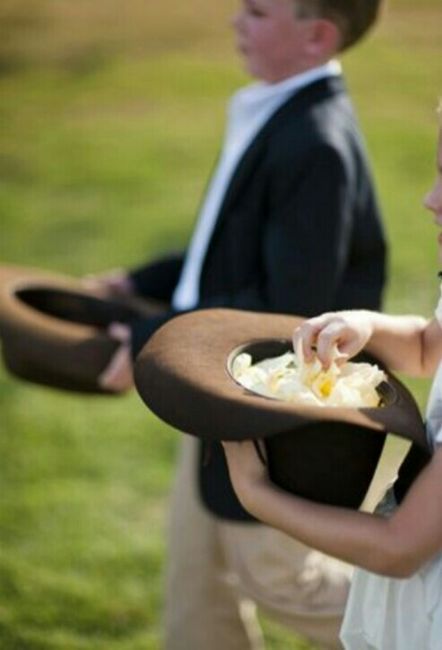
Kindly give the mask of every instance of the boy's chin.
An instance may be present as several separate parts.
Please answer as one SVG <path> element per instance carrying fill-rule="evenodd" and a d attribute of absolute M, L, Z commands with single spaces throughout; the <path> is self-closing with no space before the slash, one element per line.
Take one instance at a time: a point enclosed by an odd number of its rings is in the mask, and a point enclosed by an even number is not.
<path fill-rule="evenodd" d="M 262 69 L 263 68 L 256 63 L 247 59 L 244 59 L 244 67 L 247 73 L 253 78 L 260 81 L 271 83 L 271 80 L 267 77 L 269 77 L 268 73 Z"/>

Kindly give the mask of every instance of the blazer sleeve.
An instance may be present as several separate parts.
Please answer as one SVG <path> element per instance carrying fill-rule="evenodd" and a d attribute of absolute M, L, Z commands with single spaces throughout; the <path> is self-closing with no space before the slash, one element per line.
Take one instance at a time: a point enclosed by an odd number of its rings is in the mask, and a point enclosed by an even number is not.
<path fill-rule="evenodd" d="M 132 270 L 129 275 L 134 285 L 136 293 L 142 296 L 152 298 L 169 303 L 180 275 L 184 259 L 184 253 L 174 253 Z"/>

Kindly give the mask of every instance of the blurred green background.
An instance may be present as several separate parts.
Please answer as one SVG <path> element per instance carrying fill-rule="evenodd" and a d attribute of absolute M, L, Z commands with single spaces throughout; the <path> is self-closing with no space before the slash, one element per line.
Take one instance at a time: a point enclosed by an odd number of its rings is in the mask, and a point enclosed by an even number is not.
<path fill-rule="evenodd" d="M 185 245 L 222 135 L 226 97 L 247 80 L 234 51 L 228 21 L 237 3 L 201 0 L 171 1 L 161 6 L 151 0 L 1 0 L 0 15 L 0 262 L 31 265 L 77 275 L 137 264 L 160 252 Z M 165 517 L 178 435 L 149 414 L 135 394 L 120 398 L 85 398 L 25 385 L 0 371 L 0 648 L 7 650 L 158 650 L 161 645 L 162 580 Z M 420 203 L 435 174 L 436 102 L 442 93 L 441 0 L 391 1 L 375 34 L 342 59 L 348 82 L 367 139 L 392 249 L 386 307 L 393 312 L 409 311 L 430 314 L 437 294 L 435 228 Z M 264 619 L 268 650 L 307 649 L 292 635 Z M 423 406 L 428 382 L 409 382 Z"/>

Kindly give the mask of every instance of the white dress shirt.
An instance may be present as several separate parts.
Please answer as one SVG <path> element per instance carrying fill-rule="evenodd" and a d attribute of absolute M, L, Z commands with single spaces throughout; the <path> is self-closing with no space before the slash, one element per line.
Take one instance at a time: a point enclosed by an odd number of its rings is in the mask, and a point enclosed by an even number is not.
<path fill-rule="evenodd" d="M 274 84 L 260 82 L 246 86 L 233 95 L 228 106 L 227 125 L 222 150 L 218 164 L 210 182 L 187 253 L 181 275 L 172 297 L 172 307 L 177 310 L 193 309 L 199 301 L 199 288 L 201 271 L 208 245 L 214 229 L 224 195 L 237 166 L 242 156 L 257 134 L 274 113 L 294 94 L 306 86 L 320 79 L 341 74 L 341 65 L 334 60 L 322 66 L 294 76 Z"/>

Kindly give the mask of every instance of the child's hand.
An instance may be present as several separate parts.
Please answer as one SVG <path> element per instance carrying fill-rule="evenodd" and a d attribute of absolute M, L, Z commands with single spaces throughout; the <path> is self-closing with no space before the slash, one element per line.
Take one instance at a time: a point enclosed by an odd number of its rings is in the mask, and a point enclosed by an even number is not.
<path fill-rule="evenodd" d="M 125 270 L 121 269 L 115 269 L 99 274 L 85 276 L 82 280 L 83 285 L 87 288 L 93 290 L 103 297 L 122 296 L 132 295 L 134 292 L 133 284 L 129 276 Z"/>
<path fill-rule="evenodd" d="M 307 320 L 294 331 L 293 342 L 295 350 L 301 339 L 305 361 L 312 361 L 315 354 L 325 368 L 329 367 L 333 360 L 342 363 L 354 356 L 364 347 L 372 335 L 373 328 L 369 312 L 361 310 L 332 312 Z M 338 353 L 336 358 L 336 348 Z"/>
<path fill-rule="evenodd" d="M 253 514 L 255 505 L 259 501 L 258 490 L 271 485 L 267 469 L 259 457 L 256 449 L 251 441 L 236 442 L 228 442 L 222 441 L 229 470 L 230 477 L 236 494 L 244 507 Z"/>
<path fill-rule="evenodd" d="M 108 331 L 112 338 L 118 341 L 120 344 L 107 366 L 102 372 L 98 378 L 98 382 L 101 387 L 116 393 L 121 393 L 126 391 L 133 386 L 133 372 L 131 355 L 130 350 L 130 330 L 127 326 L 120 323 L 114 323 L 109 327 Z"/>

